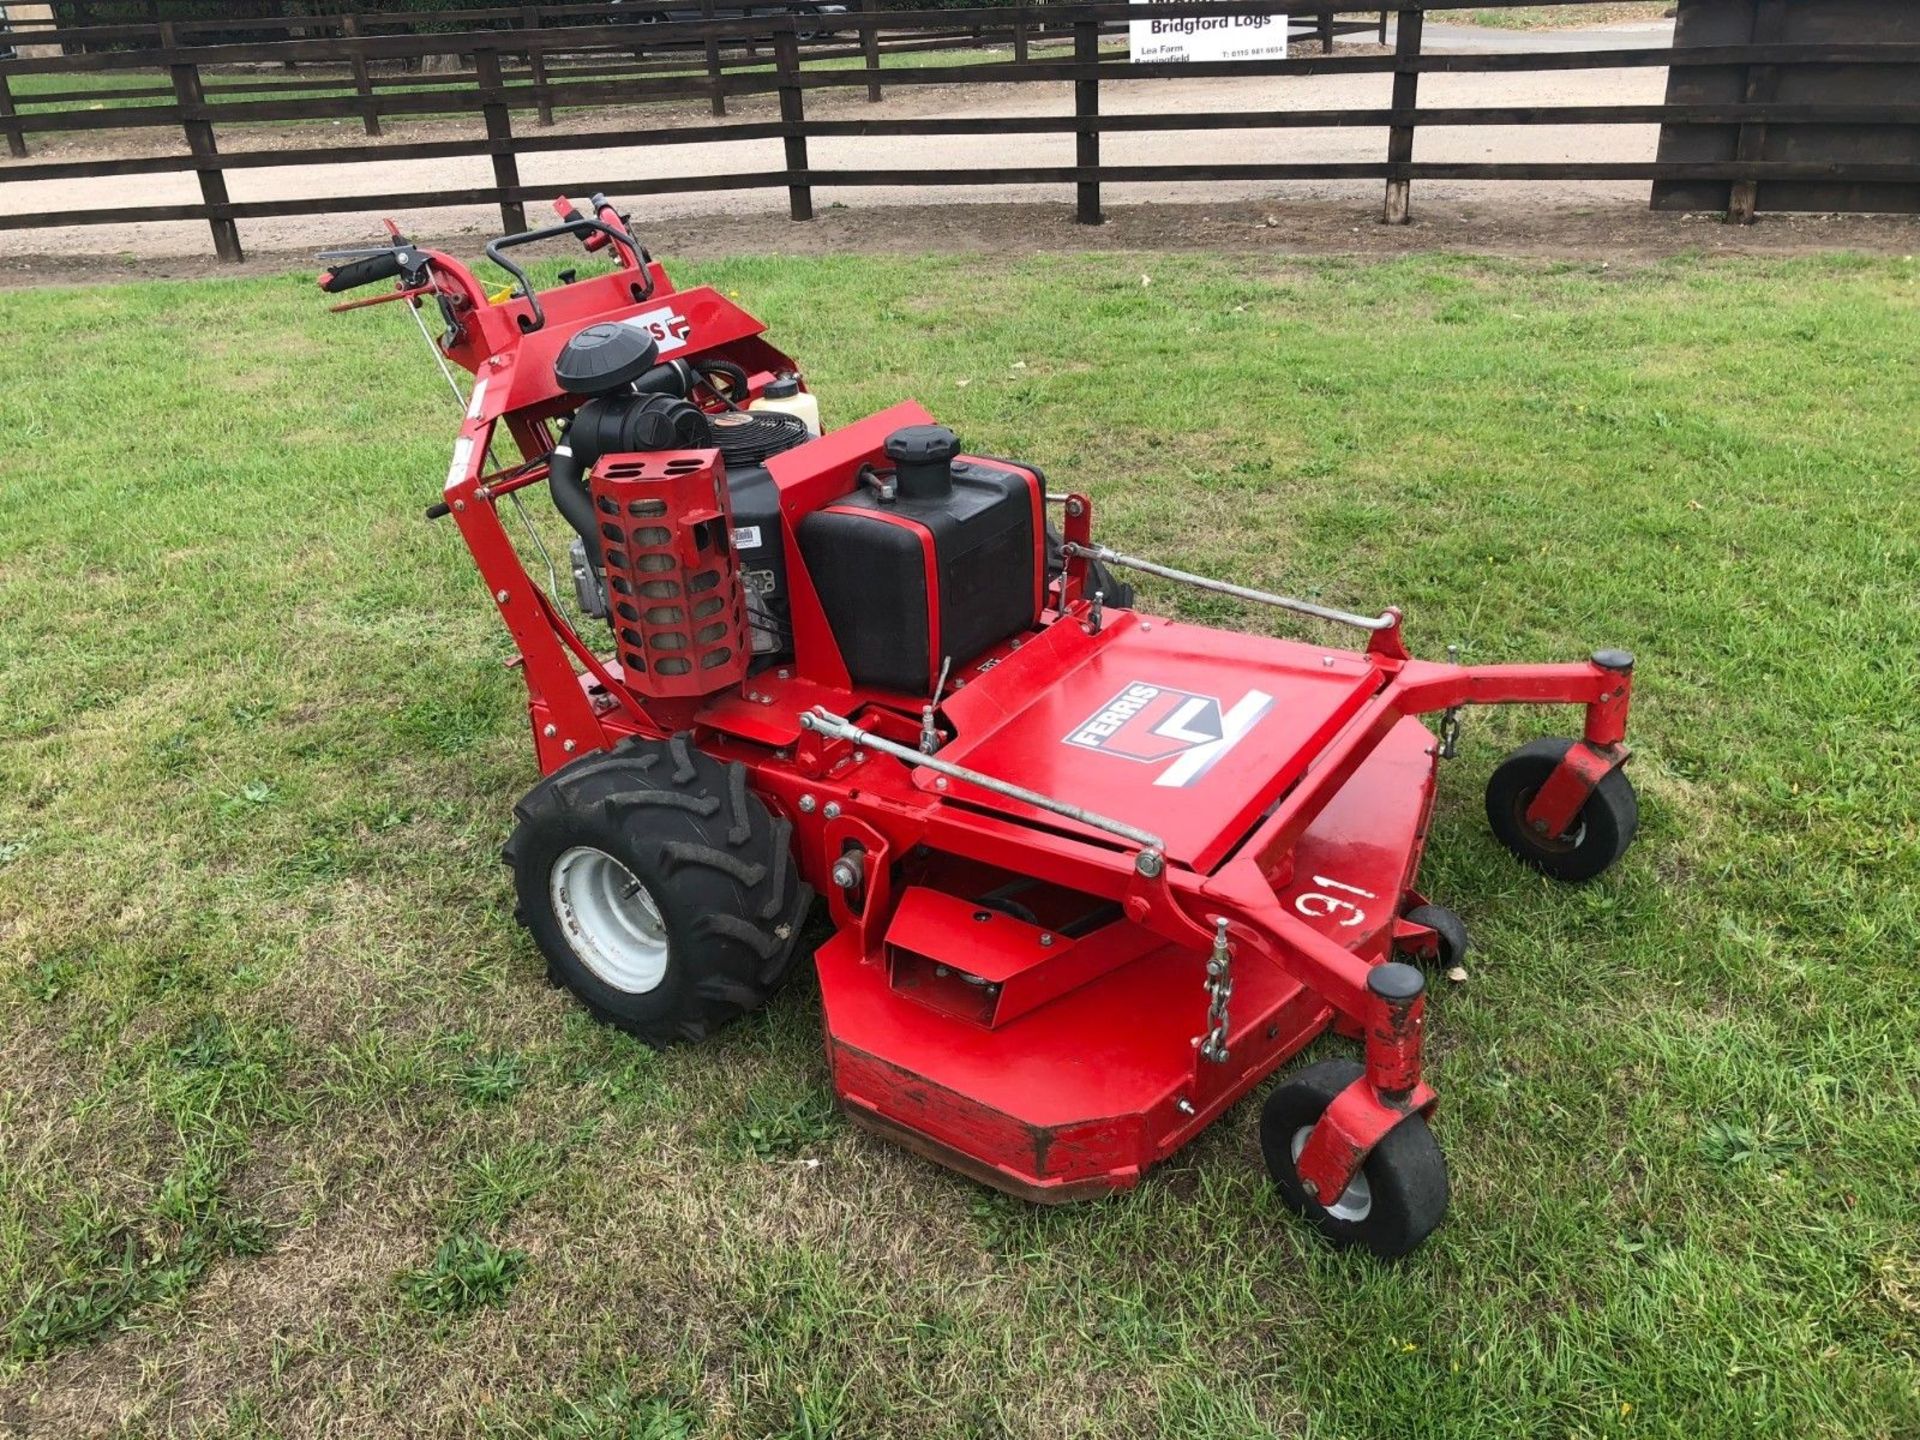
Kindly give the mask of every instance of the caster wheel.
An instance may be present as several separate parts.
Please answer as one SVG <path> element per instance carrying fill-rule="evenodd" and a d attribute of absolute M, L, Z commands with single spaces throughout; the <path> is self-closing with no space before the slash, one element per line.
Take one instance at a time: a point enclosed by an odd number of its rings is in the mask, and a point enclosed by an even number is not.
<path fill-rule="evenodd" d="M 1563 883 L 1580 883 L 1600 876 L 1624 855 L 1634 839 L 1638 824 L 1637 798 L 1631 783 L 1621 769 L 1612 770 L 1596 787 L 1568 832 L 1555 838 L 1535 833 L 1526 822 L 1525 813 L 1539 790 L 1575 742 L 1564 739 L 1540 739 L 1518 748 L 1496 768 L 1486 788 L 1486 808 L 1491 829 L 1500 842 L 1523 863 Z"/>
<path fill-rule="evenodd" d="M 1435 905 L 1422 905 L 1408 911 L 1404 918 L 1411 923 L 1426 926 L 1435 932 L 1438 948 L 1435 964 L 1441 972 L 1463 965 L 1471 942 L 1465 924 L 1456 913 L 1444 907 Z"/>
<path fill-rule="evenodd" d="M 1397 1258 L 1416 1248 L 1438 1225 L 1448 1204 L 1448 1180 L 1444 1159 L 1423 1116 L 1413 1115 L 1394 1128 L 1371 1153 L 1347 1190 L 1328 1205 L 1307 1197 L 1294 1166 L 1314 1127 L 1336 1096 L 1365 1072 L 1358 1062 L 1335 1059 L 1308 1067 L 1272 1092 L 1261 1111 L 1260 1134 L 1264 1160 L 1283 1202 L 1338 1247 L 1361 1247 L 1382 1258 Z"/>

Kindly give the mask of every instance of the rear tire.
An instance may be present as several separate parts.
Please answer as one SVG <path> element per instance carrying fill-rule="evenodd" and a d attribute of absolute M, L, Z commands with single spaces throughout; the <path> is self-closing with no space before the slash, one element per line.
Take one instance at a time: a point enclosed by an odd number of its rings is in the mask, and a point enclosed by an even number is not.
<path fill-rule="evenodd" d="M 763 1003 L 788 975 L 811 896 L 792 863 L 790 822 L 775 818 L 747 788 L 745 766 L 724 764 L 697 751 L 683 734 L 665 742 L 634 739 L 575 761 L 543 781 L 515 808 L 518 824 L 502 855 L 513 871 L 518 900 L 516 913 L 547 961 L 550 979 L 571 991 L 597 1017 L 657 1046 L 700 1039 Z"/>

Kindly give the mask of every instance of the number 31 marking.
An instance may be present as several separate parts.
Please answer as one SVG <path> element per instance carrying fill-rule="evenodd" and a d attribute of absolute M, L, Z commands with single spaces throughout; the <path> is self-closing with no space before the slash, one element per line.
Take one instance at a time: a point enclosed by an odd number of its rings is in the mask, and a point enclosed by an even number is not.
<path fill-rule="evenodd" d="M 1308 891 L 1296 897 L 1294 904 L 1297 912 L 1308 918 L 1329 919 L 1339 915 L 1346 915 L 1334 923 L 1346 929 L 1364 924 L 1367 912 L 1350 900 L 1320 891 Z M 1328 891 L 1341 891 L 1371 900 L 1377 898 L 1376 893 L 1318 874 L 1311 877 L 1314 884 Z"/>

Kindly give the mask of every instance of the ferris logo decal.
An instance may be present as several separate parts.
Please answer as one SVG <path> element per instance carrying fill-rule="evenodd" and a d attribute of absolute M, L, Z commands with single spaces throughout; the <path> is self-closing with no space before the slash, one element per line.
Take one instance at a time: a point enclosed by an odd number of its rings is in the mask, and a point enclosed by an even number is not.
<path fill-rule="evenodd" d="M 664 355 L 685 346 L 691 327 L 690 320 L 679 314 L 670 305 L 660 307 L 629 317 L 621 323 L 643 329 L 656 339 L 659 354 Z"/>
<path fill-rule="evenodd" d="M 1212 697 L 1143 682 L 1133 682 L 1064 738 L 1066 743 L 1146 764 L 1166 764 L 1153 783 L 1158 787 L 1185 788 L 1204 776 L 1272 707 L 1273 696 L 1251 690 L 1228 709 Z"/>

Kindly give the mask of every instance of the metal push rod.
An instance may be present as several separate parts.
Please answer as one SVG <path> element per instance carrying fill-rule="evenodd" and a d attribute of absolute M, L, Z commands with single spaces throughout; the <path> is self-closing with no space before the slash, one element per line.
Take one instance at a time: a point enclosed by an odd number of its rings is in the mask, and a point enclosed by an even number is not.
<path fill-rule="evenodd" d="M 1058 799 L 943 760 L 877 736 L 820 707 L 800 716 L 803 728 L 886 754 L 911 766 L 918 766 L 1121 837 L 1157 853 L 1165 850 L 1162 838 L 1122 821 L 1115 820 Z"/>
<path fill-rule="evenodd" d="M 1150 574 L 1180 583 L 1372 632 L 1390 630 L 1399 618 L 1391 612 L 1369 617 L 1205 577 L 1123 554 L 1101 545 L 1083 545 L 1068 540 L 1062 547 L 1064 553 Z"/>

